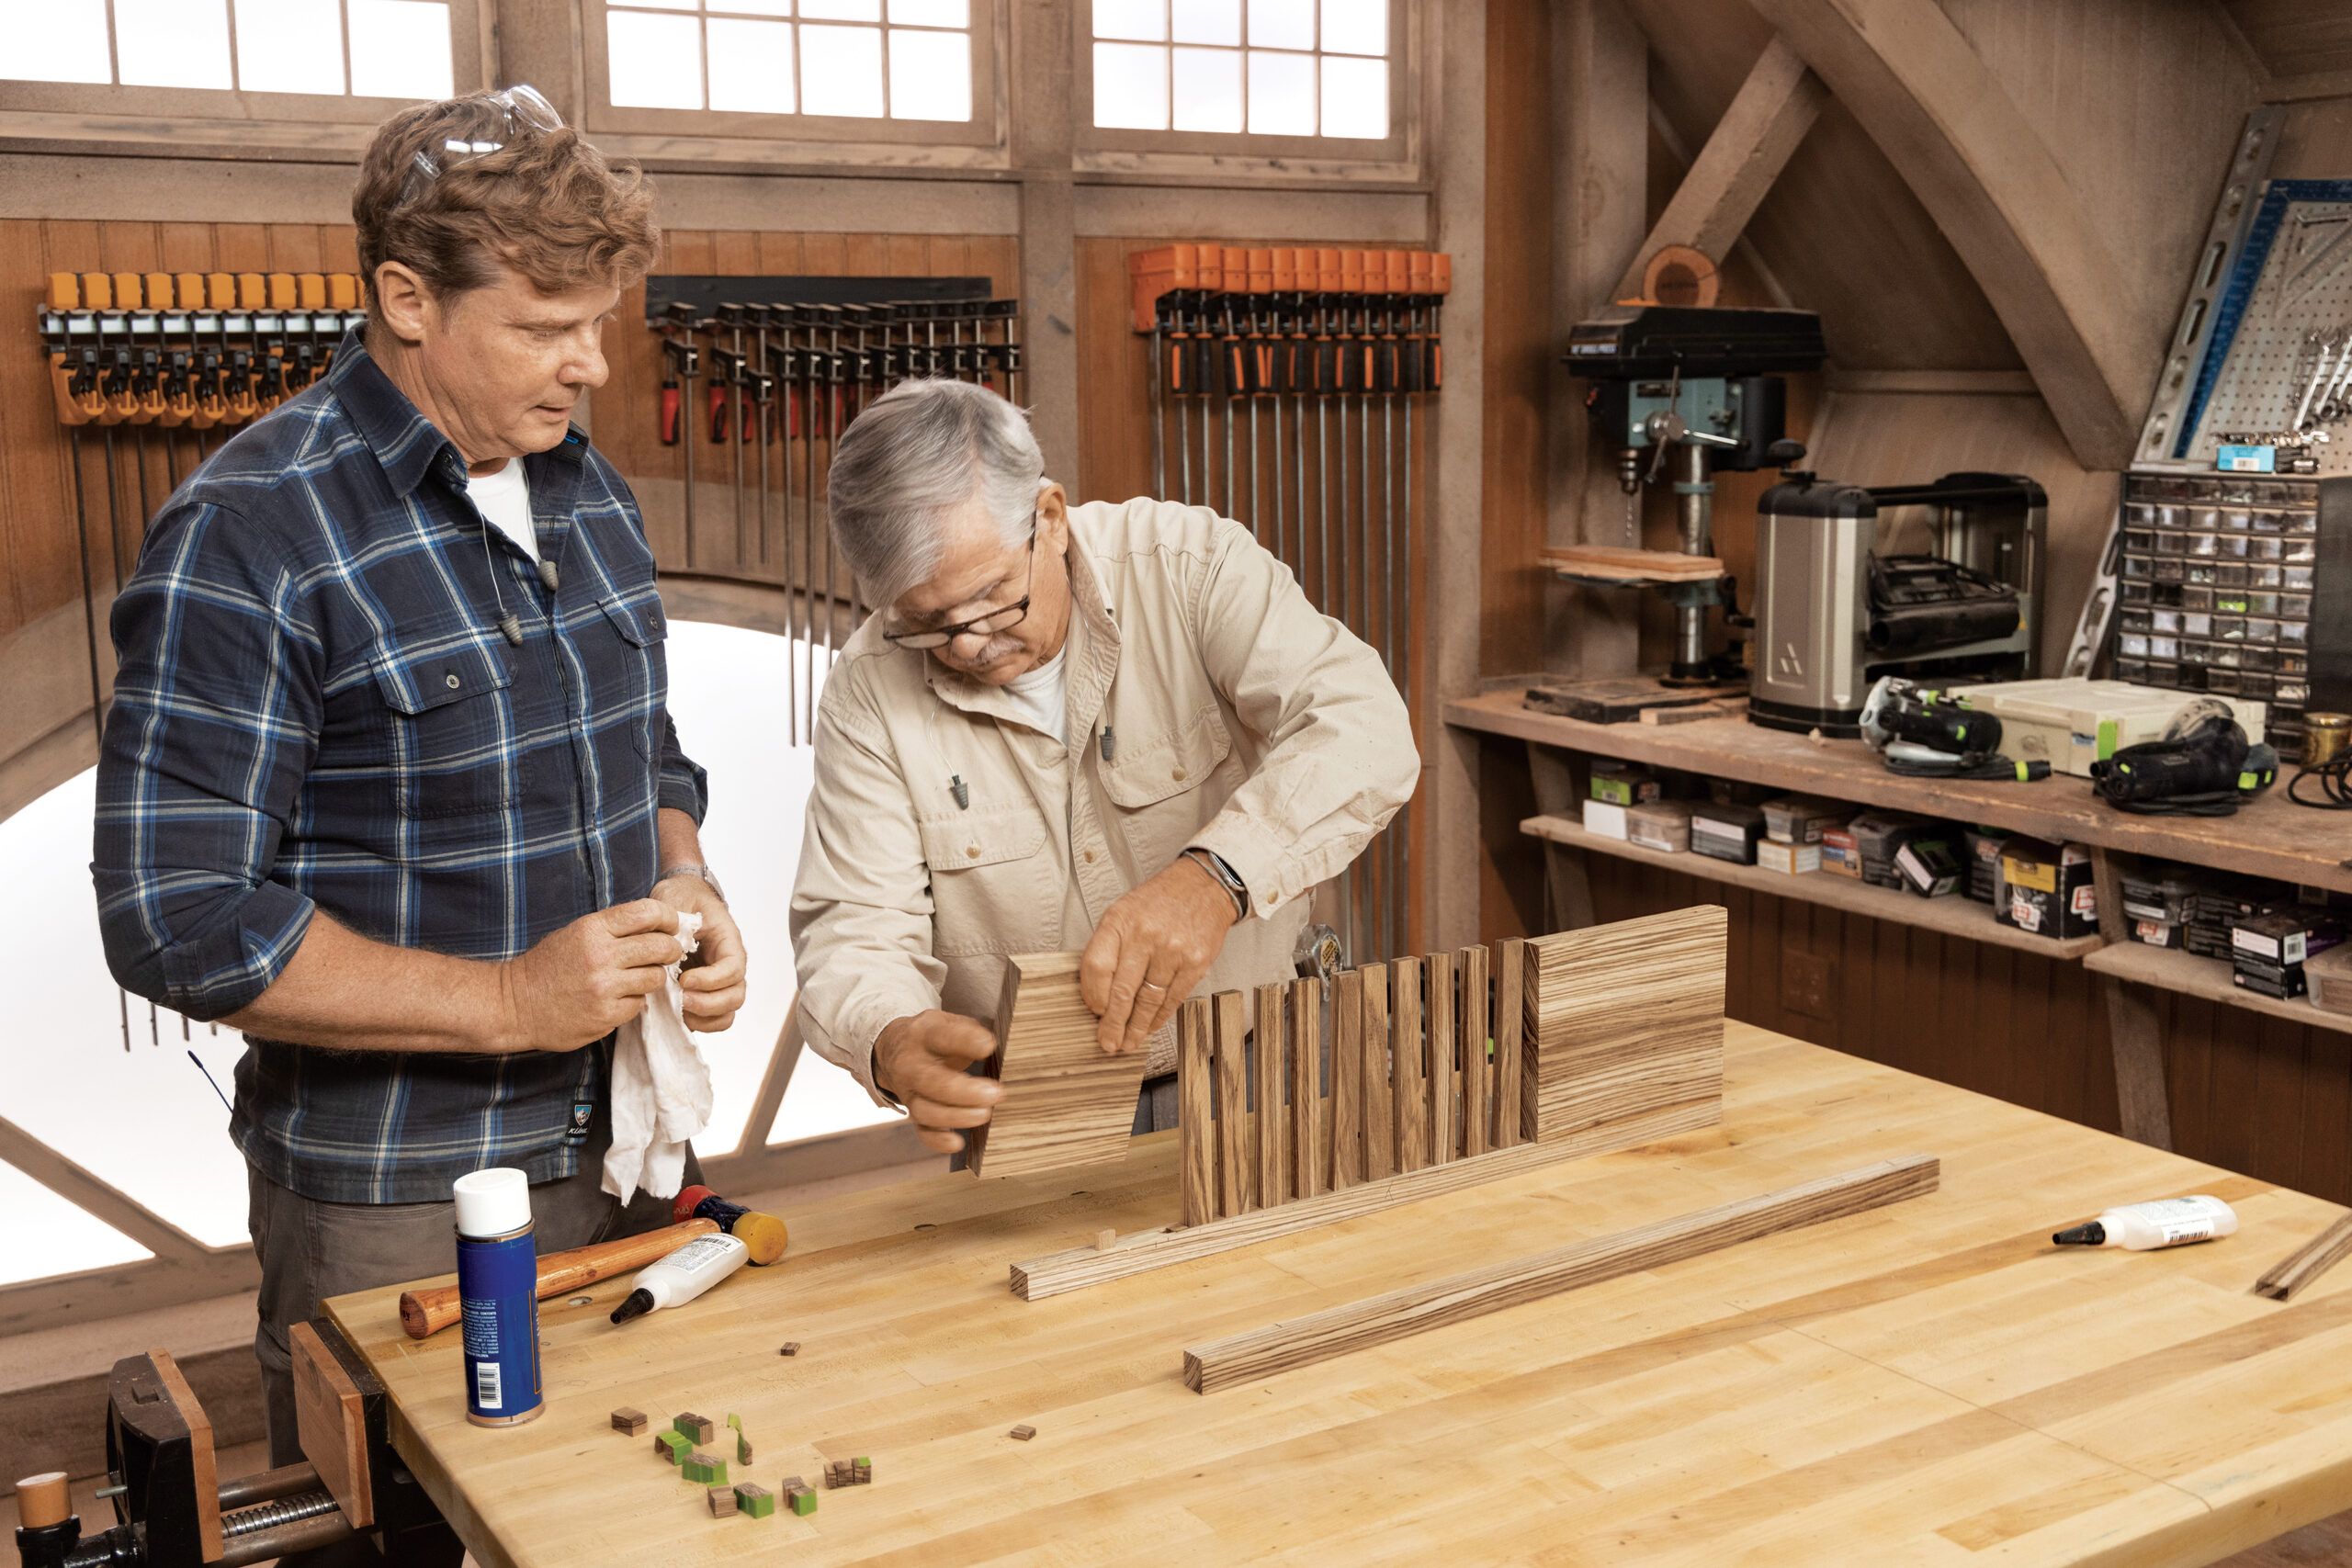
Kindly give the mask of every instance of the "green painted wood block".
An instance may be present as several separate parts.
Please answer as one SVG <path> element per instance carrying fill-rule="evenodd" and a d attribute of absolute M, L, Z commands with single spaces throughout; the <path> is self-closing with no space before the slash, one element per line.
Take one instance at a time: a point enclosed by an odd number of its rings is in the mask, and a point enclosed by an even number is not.
<path fill-rule="evenodd" d="M 684 1462 L 682 1469 L 685 1479 L 707 1485 L 726 1484 L 729 1481 L 728 1466 L 726 1461 L 716 1456 L 698 1451 L 690 1455 Z"/>
<path fill-rule="evenodd" d="M 748 1517 L 763 1518 L 774 1515 L 776 1508 L 776 1497 L 765 1488 L 751 1483 L 736 1484 L 735 1490 L 740 1512 Z"/>
<path fill-rule="evenodd" d="M 692 1452 L 690 1441 L 683 1435 L 675 1431 L 665 1431 L 655 1435 L 654 1447 L 671 1464 L 682 1463 Z"/>
<path fill-rule="evenodd" d="M 804 1517 L 817 1512 L 818 1495 L 816 1492 L 804 1486 L 792 1494 L 791 1504 L 793 1513 Z"/>

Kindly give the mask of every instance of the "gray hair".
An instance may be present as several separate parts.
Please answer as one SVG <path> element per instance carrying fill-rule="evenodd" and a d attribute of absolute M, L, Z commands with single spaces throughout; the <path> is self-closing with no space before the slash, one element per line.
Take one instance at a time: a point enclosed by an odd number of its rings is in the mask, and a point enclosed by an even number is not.
<path fill-rule="evenodd" d="M 1044 479 L 1043 458 L 1023 411 L 976 383 L 932 378 L 904 381 L 861 412 L 841 439 L 829 469 L 831 524 L 836 542 L 870 604 L 888 605 L 939 569 L 947 518 L 978 502 L 1008 547 L 1024 540 Z"/>

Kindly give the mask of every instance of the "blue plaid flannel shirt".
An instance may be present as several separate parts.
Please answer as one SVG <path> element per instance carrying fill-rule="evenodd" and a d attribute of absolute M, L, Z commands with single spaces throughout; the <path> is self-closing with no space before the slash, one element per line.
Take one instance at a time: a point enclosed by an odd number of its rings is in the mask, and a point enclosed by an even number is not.
<path fill-rule="evenodd" d="M 538 542 L 560 579 L 550 592 L 524 551 L 481 518 L 467 497 L 461 456 L 375 366 L 354 331 L 321 382 L 238 434 L 186 481 L 156 517 L 111 616 L 119 669 L 99 761 L 94 873 L 109 967 L 128 989 L 204 1021 L 240 1010 L 277 977 L 320 908 L 367 938 L 479 960 L 507 960 L 580 916 L 648 893 L 658 872 L 656 810 L 673 807 L 702 818 L 707 784 L 680 747 L 666 710 L 665 627 L 651 555 L 627 485 L 575 428 L 557 449 L 525 459 Z M 250 1038 L 237 1071 L 232 1136 L 268 1179 L 314 1200 L 376 1203 L 446 1200 L 454 1177 L 488 1165 L 517 1165 L 536 1182 L 574 1171 L 581 1133 L 609 1078 L 609 1042 L 580 1052 L 505 1056 L 345 1053 Z M 497 631 L 499 593 L 525 630 L 516 648 Z"/>

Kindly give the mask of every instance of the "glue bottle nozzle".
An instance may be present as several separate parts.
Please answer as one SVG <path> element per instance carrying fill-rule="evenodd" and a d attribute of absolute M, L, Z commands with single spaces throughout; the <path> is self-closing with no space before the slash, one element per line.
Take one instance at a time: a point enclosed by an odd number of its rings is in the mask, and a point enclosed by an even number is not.
<path fill-rule="evenodd" d="M 653 1294 L 648 1290 L 640 1288 L 632 1292 L 610 1315 L 610 1321 L 616 1325 L 653 1311 L 656 1304 Z"/>
<path fill-rule="evenodd" d="M 2108 1238 L 2105 1228 L 2098 1220 L 2053 1234 L 2052 1244 L 2063 1246 L 2075 1245 L 2095 1247 L 2103 1246 Z"/>

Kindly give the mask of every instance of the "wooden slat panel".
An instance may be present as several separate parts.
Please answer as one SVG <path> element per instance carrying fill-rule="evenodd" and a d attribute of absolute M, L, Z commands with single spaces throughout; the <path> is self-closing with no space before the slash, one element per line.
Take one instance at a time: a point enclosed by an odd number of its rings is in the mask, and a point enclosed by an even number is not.
<path fill-rule="evenodd" d="M 997 1049 L 986 1069 L 1006 1091 L 989 1122 L 969 1134 L 967 1161 L 973 1175 L 999 1178 L 1124 1158 L 1130 1137 L 1147 1056 L 1140 1050 L 1107 1055 L 1096 1042 L 1097 1018 L 1080 995 L 1077 953 L 1037 953 L 1009 956 L 997 1010 Z"/>
<path fill-rule="evenodd" d="M 1291 1196 L 1295 1199 L 1312 1197 L 1329 1189 L 1331 1151 L 1321 1110 L 1320 1057 L 1322 982 L 1303 977 L 1291 983 L 1289 1024 L 1291 1119 Z"/>
<path fill-rule="evenodd" d="M 1246 1070 L 1247 1030 L 1244 998 L 1238 993 L 1223 993 L 1211 999 L 1214 1010 L 1220 1214 L 1232 1217 L 1257 1207 L 1255 1124 L 1248 1108 L 1249 1086 Z"/>
<path fill-rule="evenodd" d="M 1455 959 L 1459 987 L 1457 1006 L 1463 1092 L 1462 1099 L 1463 1154 L 1473 1156 L 1484 1154 L 1491 1147 L 1492 1112 L 1490 1041 L 1492 1035 L 1487 949 L 1474 946 L 1461 950 Z"/>
<path fill-rule="evenodd" d="M 1455 1015 L 1455 978 L 1453 954 L 1442 953 L 1428 955 L 1422 962 L 1427 978 L 1426 1040 L 1429 1108 L 1427 1145 L 1430 1164 L 1444 1164 L 1458 1155 L 1456 1122 L 1458 1110 Z"/>
<path fill-rule="evenodd" d="M 1393 1109 L 1392 1050 L 1393 1028 L 1390 1013 L 1390 976 L 1386 964 L 1374 964 L 1361 967 L 1363 991 L 1361 1037 L 1364 1174 L 1367 1180 L 1387 1177 L 1398 1170 L 1396 1133 Z"/>
<path fill-rule="evenodd" d="M 1364 1145 L 1363 1033 L 1364 979 L 1359 971 L 1347 971 L 1334 977 L 1332 993 L 1333 1033 L 1330 1077 L 1329 1118 L 1333 1153 L 1330 1185 L 1335 1191 L 1361 1183 L 1364 1177 Z"/>
<path fill-rule="evenodd" d="M 1493 1019 L 1496 1056 L 1494 1081 L 1495 1145 L 1498 1147 L 1515 1146 L 1521 1140 L 1524 976 L 1527 957 L 1524 939 L 1511 938 L 1498 943 Z"/>
<path fill-rule="evenodd" d="M 1213 1003 L 1205 998 L 1188 999 L 1178 1008 L 1177 1022 L 1180 1136 L 1183 1150 L 1181 1165 L 1181 1222 L 1187 1226 L 1203 1223 L 1216 1213 L 1216 1129 L 1212 1115 L 1213 1086 L 1212 1075 Z"/>
<path fill-rule="evenodd" d="M 1535 940 L 1529 1016 L 1534 1021 L 1533 1085 L 1539 1141 L 1667 1106 L 1721 1102 L 1725 913 L 1716 906 L 1700 906 Z"/>
<path fill-rule="evenodd" d="M 1268 1208 L 1280 1205 L 1289 1199 L 1285 1078 L 1284 987 L 1277 983 L 1253 988 L 1255 1026 L 1252 1063 L 1256 1106 L 1258 1187 L 1259 1202 Z"/>

